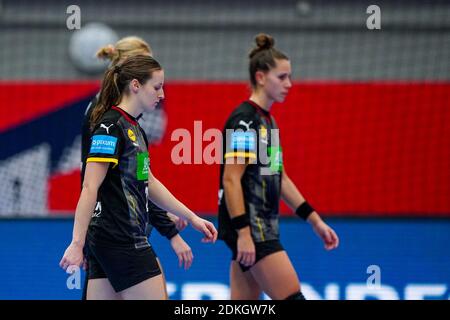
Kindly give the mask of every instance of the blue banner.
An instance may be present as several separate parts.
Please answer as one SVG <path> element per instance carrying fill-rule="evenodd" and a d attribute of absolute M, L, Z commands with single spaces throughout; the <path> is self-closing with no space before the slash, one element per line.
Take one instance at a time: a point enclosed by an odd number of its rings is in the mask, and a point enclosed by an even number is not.
<path fill-rule="evenodd" d="M 288 253 L 299 276 L 303 292 L 307 299 L 450 299 L 450 251 L 447 246 L 450 241 L 450 219 L 328 219 L 329 224 L 336 230 L 340 238 L 340 245 L 337 250 L 329 252 L 325 250 L 319 238 L 314 234 L 309 225 L 297 219 L 286 218 L 280 222 L 281 240 Z M 85 273 L 81 271 L 80 279 L 63 271 L 58 264 L 71 239 L 73 220 L 48 220 L 0 220 L 0 244 L 1 248 L 0 279 L 0 299 L 80 299 Z M 178 269 L 178 261 L 167 240 L 153 231 L 151 242 L 162 263 L 168 283 L 170 299 L 228 299 L 229 293 L 228 275 L 231 254 L 225 245 L 220 241 L 213 245 L 200 243 L 201 235 L 189 227 L 181 234 L 193 250 L 194 262 L 190 270 Z"/>

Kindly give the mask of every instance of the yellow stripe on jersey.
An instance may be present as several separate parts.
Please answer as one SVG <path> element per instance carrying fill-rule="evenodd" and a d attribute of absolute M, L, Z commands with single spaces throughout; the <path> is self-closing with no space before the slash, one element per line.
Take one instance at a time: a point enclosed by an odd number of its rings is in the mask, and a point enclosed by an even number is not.
<path fill-rule="evenodd" d="M 96 157 L 92 157 L 87 159 L 87 162 L 99 162 L 106 163 L 111 162 L 109 163 L 114 163 L 113 169 L 118 164 L 118 160 L 114 158 L 104 158 Z"/>
<path fill-rule="evenodd" d="M 225 157 L 225 159 L 233 157 L 241 157 L 245 158 L 256 159 L 257 157 L 255 153 L 249 152 L 228 152 L 230 153 L 226 153 L 224 157 Z"/>
<path fill-rule="evenodd" d="M 262 195 L 263 201 L 265 204 L 266 200 L 265 194 L 266 190 L 266 184 L 265 180 L 262 180 Z"/>
<path fill-rule="evenodd" d="M 261 240 L 264 241 L 265 241 L 265 238 L 263 229 L 260 218 L 258 217 L 256 217 L 257 222 L 261 236 Z"/>

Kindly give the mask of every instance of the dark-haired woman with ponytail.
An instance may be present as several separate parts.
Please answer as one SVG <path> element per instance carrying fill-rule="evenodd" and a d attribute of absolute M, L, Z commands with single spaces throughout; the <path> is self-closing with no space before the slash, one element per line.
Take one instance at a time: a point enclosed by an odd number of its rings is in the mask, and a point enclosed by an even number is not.
<path fill-rule="evenodd" d="M 147 196 L 156 204 L 162 208 L 184 218 L 198 231 L 204 234 L 203 242 L 214 242 L 218 235 L 212 223 L 197 216 L 173 196 L 153 175 L 150 168 L 146 136 L 135 118 L 144 111 L 152 109 L 164 96 L 163 88 L 164 71 L 153 57 L 138 55 L 129 58 L 106 71 L 99 98 L 91 116 L 92 141 L 88 155 L 82 190 L 76 209 L 72 240 L 60 262 L 60 266 L 65 270 L 70 266 L 80 266 L 83 262 L 83 246 L 87 245 L 89 253 L 89 262 L 87 299 L 165 299 L 165 281 L 147 237 L 148 216 L 147 211 Z"/>
<path fill-rule="evenodd" d="M 179 232 L 187 226 L 187 222 L 179 217 L 159 208 L 149 199 L 148 204 L 149 224 L 147 230 L 148 237 L 150 237 L 153 227 L 163 236 L 169 240 L 171 246 L 178 258 L 180 268 L 184 264 L 185 269 L 189 269 L 192 264 L 193 260 L 192 250 L 184 240 Z M 140 55 L 152 56 L 152 50 L 149 44 L 141 38 L 134 36 L 128 36 L 121 39 L 114 44 L 107 45 L 99 49 L 96 55 L 99 59 L 110 60 L 110 67 L 113 67 L 123 61 L 128 57 Z M 89 104 L 85 111 L 82 127 L 81 154 L 81 181 L 83 182 L 86 165 L 86 161 L 91 147 L 91 115 L 100 94 L 97 94 Z M 155 115 L 163 111 L 153 109 L 143 114 L 139 121 L 140 125 L 142 126 L 149 140 L 154 138 L 154 126 L 151 122 Z M 84 284 L 82 296 L 82 300 L 86 300 L 88 276 L 86 277 Z M 84 257 L 86 262 L 83 267 L 86 271 L 88 267 L 89 254 L 87 246 Z M 162 272 L 164 274 L 159 258 L 156 258 L 159 264 Z M 97 215 L 99 210 L 96 210 Z"/>
<path fill-rule="evenodd" d="M 171 246 L 178 258 L 180 267 L 184 264 L 185 270 L 191 266 L 193 258 L 192 251 L 179 232 L 187 226 L 187 221 L 178 217 L 157 207 L 154 203 L 148 200 L 149 218 L 150 224 L 148 228 L 149 237 L 154 226 L 160 234 L 169 240 Z M 114 44 L 107 45 L 99 49 L 96 55 L 99 59 L 110 61 L 110 67 L 113 67 L 129 57 L 138 55 L 153 56 L 152 50 L 149 44 L 140 37 L 132 36 L 128 36 L 121 39 Z M 83 181 L 86 162 L 91 144 L 91 115 L 100 94 L 97 94 L 89 104 L 85 111 L 82 127 L 81 160 L 82 164 L 81 175 Z M 140 125 L 142 126 L 149 140 L 155 140 L 152 120 L 154 120 L 155 114 L 163 111 L 153 109 L 144 113 L 139 120 Z M 86 289 L 83 292 L 83 299 L 86 295 Z"/>
<path fill-rule="evenodd" d="M 225 124 L 223 162 L 220 173 L 219 238 L 225 241 L 232 252 L 230 271 L 231 299 L 258 299 L 263 291 L 272 299 L 291 299 L 304 300 L 297 274 L 279 239 L 279 202 L 281 198 L 294 210 L 296 214 L 308 222 L 323 241 L 327 250 L 337 249 L 339 241 L 335 232 L 321 219 L 319 215 L 304 198 L 287 174 L 283 164 L 278 125 L 270 112 L 273 102 L 283 102 L 292 86 L 290 61 L 285 54 L 274 48 L 274 38 L 265 34 L 260 34 L 256 36 L 256 46 L 250 53 L 249 73 L 252 90 L 250 98 L 239 105 L 232 113 Z"/>

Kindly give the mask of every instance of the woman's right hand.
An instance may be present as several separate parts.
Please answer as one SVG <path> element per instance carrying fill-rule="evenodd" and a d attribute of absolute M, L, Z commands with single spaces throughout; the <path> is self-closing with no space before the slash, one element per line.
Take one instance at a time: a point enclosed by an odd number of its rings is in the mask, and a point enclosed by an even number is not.
<path fill-rule="evenodd" d="M 236 261 L 241 264 L 245 266 L 252 266 L 255 262 L 256 255 L 255 250 L 255 246 L 249 229 L 248 227 L 243 229 L 239 230 L 238 234 L 237 247 L 237 254 Z"/>
<path fill-rule="evenodd" d="M 59 264 L 61 268 L 65 270 L 70 266 L 79 266 L 83 265 L 84 261 L 83 250 L 83 245 L 73 242 L 68 246 Z"/>

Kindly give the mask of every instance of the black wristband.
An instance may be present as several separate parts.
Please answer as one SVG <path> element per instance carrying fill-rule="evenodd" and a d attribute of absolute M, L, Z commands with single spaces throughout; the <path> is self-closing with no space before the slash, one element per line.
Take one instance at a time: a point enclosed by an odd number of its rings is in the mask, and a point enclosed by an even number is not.
<path fill-rule="evenodd" d="M 237 216 L 238 217 L 231 218 L 231 225 L 233 229 L 237 230 L 241 229 L 250 225 L 250 220 L 248 214 L 244 213 L 244 214 Z"/>
<path fill-rule="evenodd" d="M 165 237 L 169 240 L 170 240 L 175 236 L 179 234 L 179 232 L 177 228 L 175 227 L 173 228 L 171 228 L 165 235 Z"/>
<path fill-rule="evenodd" d="M 307 220 L 307 219 L 312 212 L 315 211 L 313 207 L 306 201 L 305 201 L 296 209 L 295 213 L 300 217 L 305 220 Z"/>

